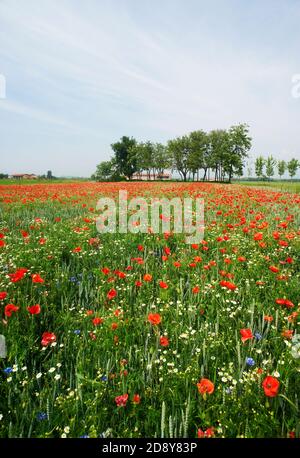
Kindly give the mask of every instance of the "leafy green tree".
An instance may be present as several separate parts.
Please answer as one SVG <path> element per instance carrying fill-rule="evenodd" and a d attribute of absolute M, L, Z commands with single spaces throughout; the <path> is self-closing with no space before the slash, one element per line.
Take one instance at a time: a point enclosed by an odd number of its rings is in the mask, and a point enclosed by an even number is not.
<path fill-rule="evenodd" d="M 280 178 L 283 176 L 286 170 L 286 162 L 283 160 L 279 160 L 277 164 L 278 170 L 278 174 Z"/>
<path fill-rule="evenodd" d="M 136 153 L 135 149 L 136 141 L 134 138 L 130 138 L 124 135 L 120 140 L 120 141 L 112 144 L 111 147 L 115 154 L 114 159 L 115 157 L 115 161 L 117 172 L 121 175 L 123 175 L 129 179 L 131 179 L 133 174 L 138 170 L 137 163 Z"/>
<path fill-rule="evenodd" d="M 274 176 L 275 171 L 276 161 L 273 157 L 274 156 L 269 156 L 266 161 L 266 175 L 269 179 L 269 181 L 271 177 Z"/>
<path fill-rule="evenodd" d="M 188 166 L 193 175 L 193 180 L 197 173 L 197 180 L 199 180 L 199 170 L 205 167 L 205 156 L 208 146 L 208 137 L 206 133 L 202 130 L 192 131 L 189 135 L 191 151 L 188 160 Z"/>
<path fill-rule="evenodd" d="M 154 145 L 150 141 L 146 142 L 137 143 L 130 148 L 130 161 L 133 161 L 136 169 L 136 171 L 140 172 L 144 170 L 147 172 L 148 179 L 150 179 L 151 171 L 154 167 Z"/>
<path fill-rule="evenodd" d="M 168 150 L 170 155 L 172 159 L 172 163 L 173 167 L 178 171 L 184 181 L 188 180 L 187 179 L 187 175 L 190 169 L 189 168 L 190 165 L 189 162 L 192 149 L 191 146 L 191 142 L 189 136 L 182 136 L 168 142 Z"/>
<path fill-rule="evenodd" d="M 163 175 L 164 171 L 172 166 L 172 162 L 171 158 L 169 154 L 168 148 L 164 145 L 160 143 L 156 143 L 152 146 L 154 147 L 153 161 L 154 167 L 154 171 L 156 171 L 158 176 L 159 175 Z"/>
<path fill-rule="evenodd" d="M 294 158 L 293 158 L 287 163 L 287 167 L 289 175 L 291 179 L 296 175 L 298 167 L 300 166 L 300 164 L 298 160 Z"/>
<path fill-rule="evenodd" d="M 115 172 L 115 165 L 113 160 L 109 161 L 104 161 L 97 165 L 96 173 L 92 175 L 92 179 L 96 180 L 97 181 L 106 181 L 111 180 L 112 176 Z"/>
<path fill-rule="evenodd" d="M 251 146 L 252 139 L 249 135 L 249 127 L 245 124 L 238 124 L 240 125 L 230 127 L 228 134 L 228 148 L 224 157 L 225 161 L 223 165 L 224 170 L 228 175 L 228 179 L 230 183 L 233 175 L 233 174 L 241 171 L 243 167 L 245 158 L 248 157 L 248 151 L 250 150 Z"/>
<path fill-rule="evenodd" d="M 265 159 L 261 156 L 260 156 L 256 158 L 255 163 L 255 173 L 258 178 L 263 178 L 264 174 Z"/>
<path fill-rule="evenodd" d="M 224 175 L 223 170 L 224 164 L 230 164 L 230 156 L 232 155 L 232 151 L 230 150 L 230 146 L 229 139 L 230 141 L 229 133 L 224 130 L 213 130 L 209 133 L 210 147 L 210 159 L 209 163 L 210 167 L 214 169 L 215 173 L 215 181 L 222 180 Z M 234 169 L 237 170 L 238 167 Z"/>

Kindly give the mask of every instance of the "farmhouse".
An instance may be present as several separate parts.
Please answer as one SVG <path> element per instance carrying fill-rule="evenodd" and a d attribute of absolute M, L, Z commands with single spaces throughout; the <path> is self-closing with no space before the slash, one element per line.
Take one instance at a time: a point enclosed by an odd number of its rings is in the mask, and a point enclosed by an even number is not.
<path fill-rule="evenodd" d="M 9 177 L 11 178 L 16 179 L 38 179 L 38 176 L 34 174 L 31 174 L 25 173 L 23 174 L 13 174 Z"/>
<path fill-rule="evenodd" d="M 132 179 L 133 180 L 141 181 L 145 181 L 150 180 L 150 181 L 157 180 L 170 180 L 172 177 L 171 173 L 160 173 L 156 174 L 150 173 L 150 174 L 143 172 L 137 172 L 133 174 Z"/>

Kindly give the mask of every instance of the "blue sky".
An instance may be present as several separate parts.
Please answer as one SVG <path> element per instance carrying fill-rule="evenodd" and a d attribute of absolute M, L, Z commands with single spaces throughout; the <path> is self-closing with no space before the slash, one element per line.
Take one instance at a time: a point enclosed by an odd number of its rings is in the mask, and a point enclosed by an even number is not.
<path fill-rule="evenodd" d="M 123 135 L 135 136 L 138 140 L 166 141 L 171 138 L 198 129 L 228 128 L 233 124 L 244 122 L 249 124 L 253 140 L 252 156 L 271 154 L 278 158 L 300 157 L 299 132 L 300 110 L 300 98 L 292 97 L 292 76 L 300 74 L 300 1 L 261 1 L 139 0 L 25 0 L 0 0 L 0 73 L 6 78 L 6 98 L 0 99 L 0 130 L 1 172 L 13 173 L 24 172 L 44 173 L 49 169 L 57 176 L 89 176 L 95 169 L 96 164 L 111 157 L 110 144 Z"/>

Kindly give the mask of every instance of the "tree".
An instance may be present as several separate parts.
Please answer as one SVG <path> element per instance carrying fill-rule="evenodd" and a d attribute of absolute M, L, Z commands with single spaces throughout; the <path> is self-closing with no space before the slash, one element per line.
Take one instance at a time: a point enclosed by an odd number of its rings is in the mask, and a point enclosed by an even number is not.
<path fill-rule="evenodd" d="M 53 171 L 49 170 L 47 172 L 47 179 L 51 179 L 50 180 L 52 179 L 52 172 Z"/>
<path fill-rule="evenodd" d="M 269 156 L 266 161 L 266 175 L 269 179 L 269 181 L 272 175 L 273 177 L 275 172 L 274 168 L 276 165 L 276 160 L 271 156 Z"/>
<path fill-rule="evenodd" d="M 293 158 L 287 163 L 287 167 L 289 175 L 291 179 L 296 175 L 297 170 L 300 165 L 299 161 L 297 159 Z"/>
<path fill-rule="evenodd" d="M 189 168 L 189 162 L 192 149 L 191 146 L 191 142 L 189 136 L 182 136 L 168 142 L 168 150 L 170 155 L 172 159 L 172 164 L 173 166 L 179 173 L 185 182 L 186 181 Z"/>
<path fill-rule="evenodd" d="M 112 176 L 115 171 L 115 165 L 113 160 L 109 161 L 104 161 L 97 165 L 97 168 L 95 174 L 91 178 L 97 181 L 107 181 L 111 180 Z"/>
<path fill-rule="evenodd" d="M 136 141 L 134 138 L 130 138 L 124 135 L 120 140 L 120 141 L 115 143 L 111 145 L 111 147 L 115 154 L 115 160 L 117 171 L 120 175 L 123 175 L 129 179 L 131 179 L 133 174 L 137 171 L 137 160 L 135 156 L 136 152 L 135 149 Z"/>
<path fill-rule="evenodd" d="M 248 152 L 251 147 L 251 143 L 252 139 L 249 135 L 249 127 L 245 124 L 238 124 L 240 125 L 230 127 L 228 134 L 228 148 L 226 148 L 226 153 L 224 156 L 225 161 L 223 165 L 224 170 L 228 175 L 228 181 L 231 182 L 232 177 L 234 173 L 240 173 L 243 167 L 245 158 L 248 157 Z"/>
<path fill-rule="evenodd" d="M 140 172 L 144 170 L 146 171 L 149 179 L 150 179 L 151 171 L 154 167 L 154 144 L 149 141 L 147 142 L 143 142 L 134 144 L 130 149 L 129 152 L 130 159 L 129 160 L 134 166 L 136 171 Z"/>
<path fill-rule="evenodd" d="M 197 180 L 199 180 L 199 170 L 205 167 L 205 155 L 207 151 L 208 147 L 208 135 L 202 130 L 192 131 L 189 135 L 191 151 L 190 153 L 188 162 L 189 168 L 193 175 L 193 180 L 197 172 Z"/>
<path fill-rule="evenodd" d="M 230 145 L 229 140 L 230 140 L 229 133 L 225 130 L 213 130 L 209 133 L 210 149 L 210 156 L 208 165 L 215 170 L 215 181 L 224 179 L 223 167 L 230 163 L 230 157 L 232 153 L 230 149 Z M 239 170 L 243 167 L 239 167 L 237 163 L 235 165 L 235 173 L 239 168 Z"/>
<path fill-rule="evenodd" d="M 164 171 L 170 167 L 171 167 L 172 163 L 167 147 L 160 143 L 157 143 L 153 145 L 154 149 L 153 160 L 154 168 L 157 172 L 158 175 L 163 175 Z"/>
<path fill-rule="evenodd" d="M 280 160 L 280 162 L 279 160 L 277 164 L 278 170 L 278 174 L 280 178 L 283 176 L 286 170 L 286 162 L 284 160 Z"/>
<path fill-rule="evenodd" d="M 261 156 L 260 156 L 256 158 L 255 163 L 255 173 L 258 178 L 263 178 L 264 174 L 263 171 L 265 164 L 265 159 Z"/>

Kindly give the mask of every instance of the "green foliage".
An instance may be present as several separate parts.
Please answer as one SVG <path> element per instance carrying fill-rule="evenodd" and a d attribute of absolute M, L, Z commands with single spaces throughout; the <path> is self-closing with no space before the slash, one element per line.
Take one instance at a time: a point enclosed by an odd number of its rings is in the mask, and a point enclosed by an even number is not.
<path fill-rule="evenodd" d="M 99 164 L 98 165 L 95 173 L 92 177 L 93 180 L 98 181 L 113 181 L 112 177 L 116 172 L 116 168 L 113 160 L 109 161 L 104 161 Z"/>
<path fill-rule="evenodd" d="M 277 164 L 278 170 L 278 174 L 281 178 L 283 176 L 286 170 L 286 166 L 287 166 L 285 161 L 283 160 L 279 160 Z"/>
<path fill-rule="evenodd" d="M 178 171 L 182 179 L 186 181 L 191 173 L 194 180 L 196 174 L 199 179 L 199 170 L 204 169 L 204 180 L 208 177 L 210 168 L 215 171 L 215 180 L 224 181 L 226 176 L 230 182 L 234 174 L 241 176 L 243 172 L 244 161 L 251 146 L 251 140 L 248 130 L 248 126 L 244 124 L 230 127 L 229 131 L 221 130 L 214 130 L 207 134 L 202 130 L 194 131 L 189 134 L 170 140 L 166 147 L 160 143 L 146 142 L 138 142 L 134 139 L 125 136 L 118 142 L 111 145 L 114 155 L 113 160 L 116 176 L 124 176 L 131 180 L 134 173 L 145 171 L 149 180 L 151 174 L 158 177 L 163 174 L 166 169 L 171 168 Z M 93 177 L 99 177 L 104 180 L 107 175 L 103 167 L 108 168 L 105 161 L 102 166 L 96 172 Z"/>
<path fill-rule="evenodd" d="M 115 154 L 115 158 L 114 156 L 116 167 L 116 171 L 121 175 L 123 175 L 129 179 L 131 179 L 132 175 L 138 170 L 137 165 L 137 160 L 135 156 L 135 151 L 136 141 L 134 138 L 130 138 L 124 135 L 120 140 L 120 141 L 115 143 L 111 145 L 111 147 Z"/>
<path fill-rule="evenodd" d="M 266 175 L 269 179 L 273 176 L 274 176 L 275 171 L 276 161 L 273 157 L 274 156 L 269 156 L 266 161 Z"/>
<path fill-rule="evenodd" d="M 261 156 L 260 156 L 256 158 L 255 165 L 255 173 L 258 178 L 262 178 L 264 175 L 263 168 L 264 170 L 265 163 L 265 159 Z"/>
<path fill-rule="evenodd" d="M 177 170 L 185 182 L 186 181 L 188 172 L 190 169 L 190 159 L 192 152 L 192 147 L 191 140 L 189 136 L 185 135 L 186 136 L 179 137 L 175 139 L 168 142 L 168 150 L 173 163 L 173 168 Z"/>
<path fill-rule="evenodd" d="M 298 167 L 299 169 L 300 164 L 298 160 L 294 158 L 293 158 L 287 163 L 287 167 L 289 175 L 292 179 L 296 174 Z"/>

